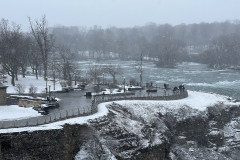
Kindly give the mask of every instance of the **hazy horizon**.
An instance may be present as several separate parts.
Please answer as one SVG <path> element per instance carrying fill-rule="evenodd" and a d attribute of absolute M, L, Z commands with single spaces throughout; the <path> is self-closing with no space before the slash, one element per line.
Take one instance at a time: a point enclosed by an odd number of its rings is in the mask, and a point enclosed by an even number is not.
<path fill-rule="evenodd" d="M 95 0 L 90 0 L 86 1 L 82 0 L 73 0 L 69 1 L 57 0 L 53 0 L 49 1 L 45 0 L 23 0 L 19 1 L 9 0 L 8 1 L 0 0 L 1 7 L 0 12 L 0 18 L 7 19 L 21 25 L 23 30 L 28 30 L 29 28 L 28 18 L 37 19 L 44 15 L 46 15 L 49 25 L 49 27 L 58 26 L 76 26 L 91 27 L 95 25 L 100 26 L 104 28 L 111 27 L 111 26 L 124 28 L 128 27 L 141 26 L 151 23 L 160 24 L 169 24 L 174 25 L 183 24 L 222 22 L 229 20 L 231 21 L 240 19 L 240 11 L 238 6 L 240 6 L 240 1 L 234 0 L 224 1 L 226 0 L 210 0 L 212 1 L 202 0 L 195 1 L 189 0 L 138 0 L 103 0 L 99 1 Z"/>

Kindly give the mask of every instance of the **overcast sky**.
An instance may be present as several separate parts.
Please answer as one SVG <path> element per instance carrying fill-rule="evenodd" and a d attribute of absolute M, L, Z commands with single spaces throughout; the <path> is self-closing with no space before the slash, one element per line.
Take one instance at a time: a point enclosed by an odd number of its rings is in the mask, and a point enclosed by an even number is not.
<path fill-rule="evenodd" d="M 27 30 L 29 25 L 27 17 L 29 16 L 33 19 L 39 18 L 45 14 L 47 18 L 49 26 L 61 25 L 70 26 L 83 26 L 90 27 L 96 25 L 104 27 L 114 26 L 121 27 L 129 27 L 145 25 L 150 22 L 161 24 L 169 23 L 174 25 L 184 23 L 188 24 L 191 23 L 210 22 L 240 19 L 240 0 L 0 0 L 0 19 L 4 18 L 22 25 L 23 30 Z"/>

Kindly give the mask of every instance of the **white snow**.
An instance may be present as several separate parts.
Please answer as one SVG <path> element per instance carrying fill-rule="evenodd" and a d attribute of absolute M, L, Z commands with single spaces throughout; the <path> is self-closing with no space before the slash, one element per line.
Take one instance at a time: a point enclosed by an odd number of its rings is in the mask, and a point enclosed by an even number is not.
<path fill-rule="evenodd" d="M 102 103 L 98 105 L 98 112 L 94 114 L 89 116 L 73 118 L 48 124 L 32 127 L 15 128 L 5 129 L 0 129 L 0 133 L 6 133 L 17 132 L 30 131 L 28 132 L 39 130 L 45 130 L 60 129 L 64 127 L 61 127 L 65 124 L 85 124 L 89 123 L 87 121 L 91 119 L 95 119 L 103 116 L 108 114 L 108 109 L 106 107 L 107 104 L 110 104 L 110 102 L 105 102 L 107 103 Z"/>
<path fill-rule="evenodd" d="M 8 106 L 0 106 L 0 121 L 2 121 L 17 120 L 22 119 L 34 117 L 41 116 L 41 114 L 40 114 L 36 111 L 30 107 L 31 108 L 18 107 L 20 106 L 15 105 L 12 105 Z"/>
<path fill-rule="evenodd" d="M 31 85 L 37 87 L 37 93 L 45 93 L 46 83 L 46 82 L 43 77 L 39 77 L 37 80 L 35 76 L 26 76 L 24 79 L 23 77 L 19 75 L 18 79 L 20 80 L 16 81 L 15 80 L 15 84 L 20 84 L 24 86 L 25 88 L 25 92 L 23 93 L 29 93 L 29 89 Z M 7 83 L 3 83 L 7 86 L 8 86 L 7 91 L 7 93 L 16 93 L 18 92 L 14 89 L 17 87 L 12 86 L 11 81 L 11 77 L 9 76 L 7 76 L 7 80 L 6 78 Z M 59 81 L 56 80 L 55 88 L 55 92 L 56 91 L 62 90 L 62 88 L 59 82 Z M 48 85 L 50 84 L 51 86 L 50 90 L 54 90 L 54 86 L 53 81 L 48 80 L 47 85 L 49 87 Z"/>
<path fill-rule="evenodd" d="M 124 93 L 124 90 L 114 89 L 107 89 L 109 88 L 105 89 L 105 90 L 98 93 L 92 93 L 92 95 L 99 95 L 106 94 L 104 95 L 113 94 Z"/>
<path fill-rule="evenodd" d="M 188 91 L 189 95 L 187 98 L 179 100 L 165 101 L 140 100 L 129 100 L 115 101 L 115 103 L 118 103 L 126 107 L 137 116 L 142 118 L 151 123 L 155 121 L 155 119 L 153 115 L 158 113 L 159 111 L 163 114 L 167 112 L 170 109 L 174 110 L 175 109 L 179 109 L 187 106 L 200 111 L 204 111 L 206 110 L 208 106 L 212 106 L 216 104 L 221 103 L 239 105 L 240 103 L 236 103 L 228 101 L 226 97 L 221 95 L 192 91 Z M 94 114 L 89 116 L 73 118 L 49 124 L 34 127 L 16 128 L 8 129 L 4 129 L 0 130 L 0 133 L 15 132 L 42 130 L 61 129 L 64 124 L 84 124 L 88 123 L 87 121 L 91 119 L 95 119 L 108 114 L 108 110 L 105 106 L 112 103 L 113 102 L 105 102 L 107 103 L 102 103 L 98 105 L 98 112 Z M 130 123 L 128 129 L 131 129 L 133 125 L 138 125 L 139 127 L 139 124 L 135 123 Z"/>
<path fill-rule="evenodd" d="M 194 109 L 196 109 L 200 111 L 202 111 L 206 110 L 207 107 L 212 106 L 219 103 L 232 104 L 240 104 L 240 103 L 236 103 L 228 101 L 226 96 L 215 94 L 201 92 L 193 91 L 188 91 L 188 97 L 183 99 L 178 100 L 164 101 L 156 101 L 148 100 L 150 101 L 134 100 L 129 100 L 117 101 L 118 104 L 124 105 L 127 103 L 128 106 L 134 104 L 136 104 L 144 106 L 154 106 L 158 105 L 159 106 L 163 106 L 166 108 L 175 109 L 180 108 L 184 106 L 188 106 Z M 140 108 L 135 108 L 138 109 Z"/>

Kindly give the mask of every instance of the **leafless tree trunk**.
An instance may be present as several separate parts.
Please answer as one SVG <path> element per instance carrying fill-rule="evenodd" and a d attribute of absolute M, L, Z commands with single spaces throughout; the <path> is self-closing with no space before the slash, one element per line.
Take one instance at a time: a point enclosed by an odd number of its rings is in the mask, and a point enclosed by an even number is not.
<path fill-rule="evenodd" d="M 43 64 L 44 74 L 44 78 L 46 78 L 47 77 L 48 67 L 49 56 L 52 50 L 53 46 L 53 37 L 49 32 L 47 24 L 46 16 L 44 15 L 40 20 L 36 20 L 35 23 L 29 18 L 30 27 L 31 27 L 32 34 L 38 46 L 41 56 L 41 60 Z"/>
<path fill-rule="evenodd" d="M 15 85 L 15 77 L 17 80 L 17 73 L 19 66 L 21 60 L 19 56 L 20 56 L 20 52 L 23 38 L 23 34 L 20 31 L 20 26 L 13 23 L 14 24 L 10 25 L 9 24 L 8 20 L 2 19 L 0 23 L 0 47 L 1 51 L 0 54 L 3 68 L 5 69 L 9 76 L 11 76 L 11 82 L 14 87 Z"/>
<path fill-rule="evenodd" d="M 122 68 L 118 65 L 110 65 L 106 66 L 103 70 L 103 72 L 107 73 L 111 75 L 113 79 L 113 84 L 117 83 L 116 82 L 116 76 L 119 75 L 123 74 Z"/>

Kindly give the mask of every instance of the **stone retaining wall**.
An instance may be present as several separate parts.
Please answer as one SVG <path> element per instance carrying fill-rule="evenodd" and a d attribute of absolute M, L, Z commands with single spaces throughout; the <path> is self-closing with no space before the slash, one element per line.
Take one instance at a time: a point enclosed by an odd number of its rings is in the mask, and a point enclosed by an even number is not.
<path fill-rule="evenodd" d="M 83 125 L 65 125 L 63 129 L 37 131 L 31 132 L 12 133 L 4 134 L 0 134 L 0 160 L 10 159 L 13 160 L 18 160 L 22 159 L 27 160 L 33 160 L 31 159 L 38 160 L 69 160 L 74 159 L 74 157 L 78 152 L 80 147 L 83 142 L 90 138 L 93 133 L 91 129 L 87 126 Z"/>

